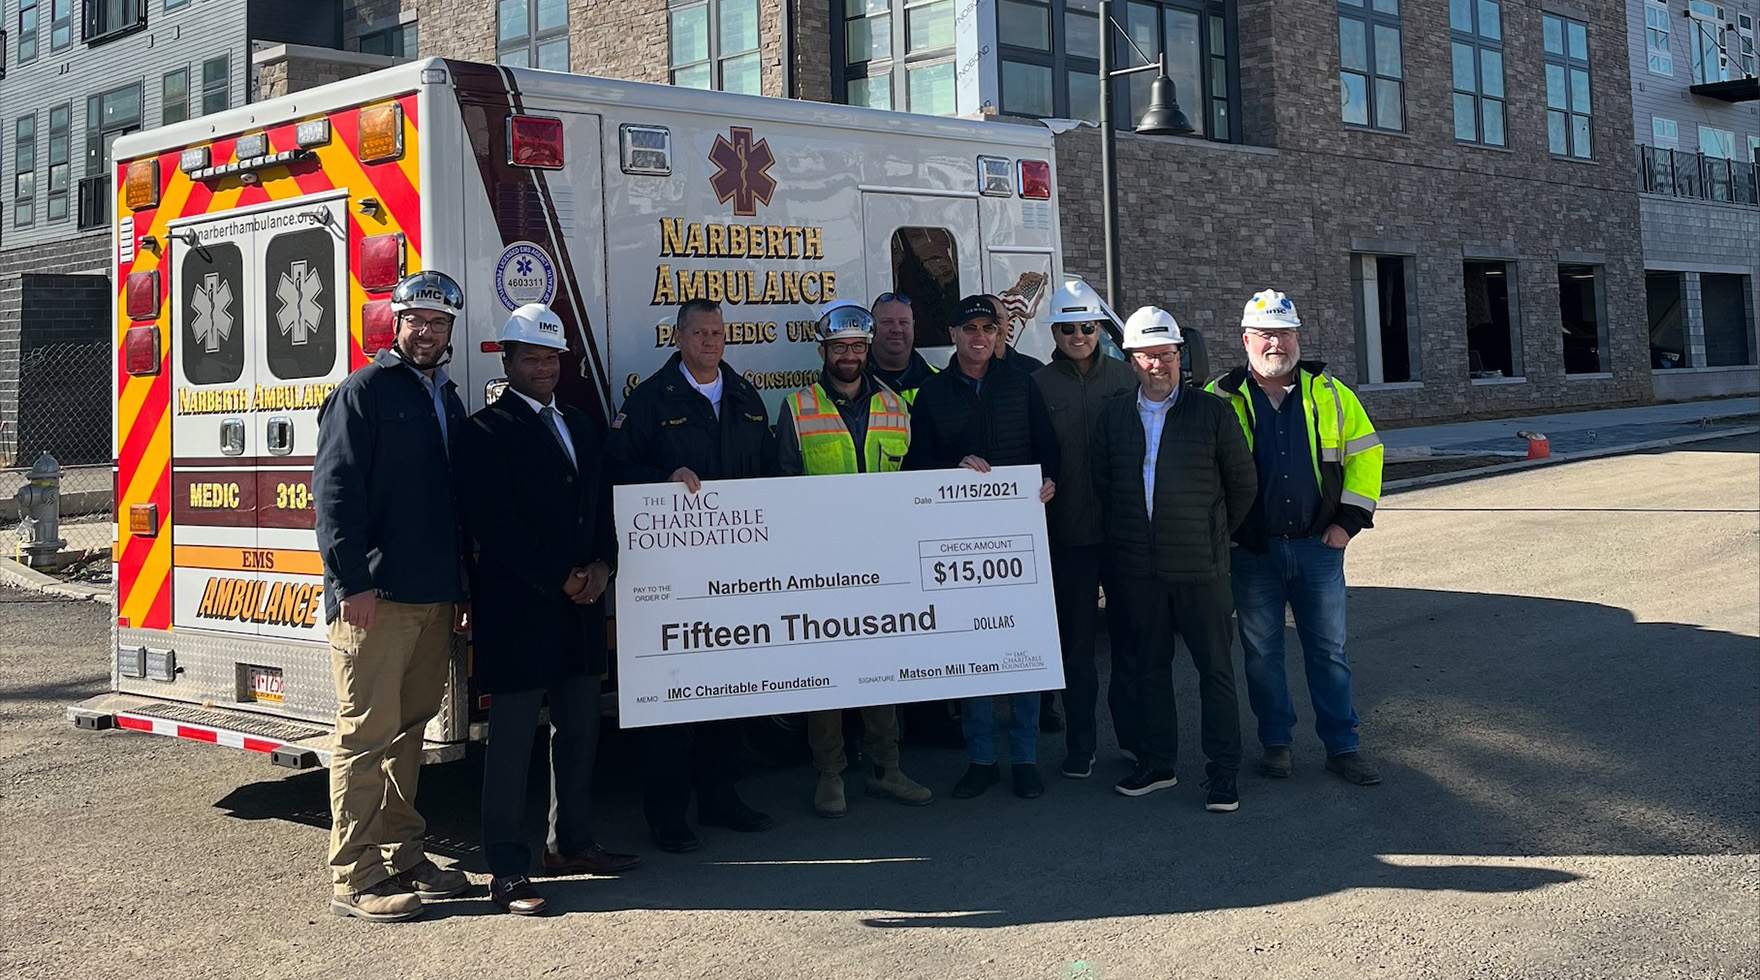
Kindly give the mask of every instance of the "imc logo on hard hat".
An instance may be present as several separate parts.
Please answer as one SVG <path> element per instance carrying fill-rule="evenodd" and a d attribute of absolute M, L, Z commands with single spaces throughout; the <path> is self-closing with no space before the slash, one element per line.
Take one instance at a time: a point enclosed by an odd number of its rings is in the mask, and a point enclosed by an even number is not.
<path fill-rule="evenodd" d="M 734 201 L 734 213 L 739 216 L 754 217 L 758 203 L 768 206 L 777 186 L 776 180 L 767 174 L 776 161 L 765 139 L 753 141 L 751 128 L 731 127 L 728 136 L 717 135 L 707 159 L 718 168 L 709 180 L 720 204 Z"/>
<path fill-rule="evenodd" d="M 537 325 L 537 328 L 540 333 L 556 336 L 561 336 L 562 326 L 559 320 L 545 318 L 540 320 Z"/>

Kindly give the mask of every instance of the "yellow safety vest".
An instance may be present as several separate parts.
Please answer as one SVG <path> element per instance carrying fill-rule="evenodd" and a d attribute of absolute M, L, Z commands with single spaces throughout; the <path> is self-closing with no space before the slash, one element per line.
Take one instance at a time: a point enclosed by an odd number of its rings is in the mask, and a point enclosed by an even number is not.
<path fill-rule="evenodd" d="M 853 439 L 833 400 L 819 383 L 791 394 L 791 407 L 805 475 L 853 474 L 859 472 Z M 869 406 L 869 418 L 865 442 L 866 473 L 899 471 L 910 442 L 909 410 L 901 397 L 883 385 L 877 384 Z"/>

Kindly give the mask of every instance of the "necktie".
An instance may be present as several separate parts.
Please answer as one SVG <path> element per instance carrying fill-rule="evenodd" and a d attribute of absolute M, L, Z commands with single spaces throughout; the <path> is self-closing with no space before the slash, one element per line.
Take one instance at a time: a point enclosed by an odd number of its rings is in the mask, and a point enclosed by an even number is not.
<path fill-rule="evenodd" d="M 549 431 L 556 440 L 573 467 L 574 461 L 572 449 L 562 434 L 555 418 L 556 413 L 553 406 L 543 406 L 539 413 Z"/>

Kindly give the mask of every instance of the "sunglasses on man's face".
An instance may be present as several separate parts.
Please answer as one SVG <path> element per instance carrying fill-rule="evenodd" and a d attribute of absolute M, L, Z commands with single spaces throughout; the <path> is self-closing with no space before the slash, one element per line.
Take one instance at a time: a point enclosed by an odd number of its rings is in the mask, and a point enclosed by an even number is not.
<path fill-rule="evenodd" d="M 874 301 L 870 309 L 883 303 L 892 302 L 899 303 L 908 307 L 912 305 L 912 301 L 910 297 L 902 293 L 894 292 L 882 292 Z"/>
<path fill-rule="evenodd" d="M 1085 336 L 1094 335 L 1097 331 L 1097 326 L 1092 323 L 1060 323 L 1058 326 L 1061 333 L 1065 336 L 1073 336 L 1078 330 Z"/>

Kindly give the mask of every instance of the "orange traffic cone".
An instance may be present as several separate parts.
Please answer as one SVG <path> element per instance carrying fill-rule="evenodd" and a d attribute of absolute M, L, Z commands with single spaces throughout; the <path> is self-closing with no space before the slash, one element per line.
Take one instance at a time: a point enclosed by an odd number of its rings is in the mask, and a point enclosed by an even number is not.
<path fill-rule="evenodd" d="M 1517 431 L 1517 436 L 1528 440 L 1528 453 L 1527 458 L 1530 460 L 1550 458 L 1550 447 L 1548 438 L 1542 433 L 1529 431 Z"/>

